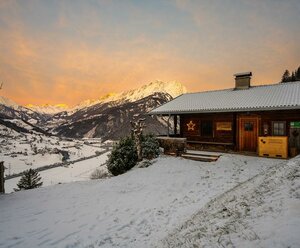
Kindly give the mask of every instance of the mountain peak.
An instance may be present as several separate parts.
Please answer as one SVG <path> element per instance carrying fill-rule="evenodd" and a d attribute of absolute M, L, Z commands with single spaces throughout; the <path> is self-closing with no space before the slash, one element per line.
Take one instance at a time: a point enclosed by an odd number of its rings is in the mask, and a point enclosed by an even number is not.
<path fill-rule="evenodd" d="M 143 86 L 139 89 L 145 90 L 146 89 L 151 92 L 162 92 L 170 94 L 173 98 L 177 96 L 187 92 L 186 87 L 181 84 L 180 82 L 174 81 L 166 82 L 158 80 L 151 82 L 150 83 Z"/>
<path fill-rule="evenodd" d="M 73 108 L 69 108 L 66 104 L 59 104 L 53 105 L 45 104 L 41 106 L 34 105 L 30 104 L 26 105 L 26 107 L 32 110 L 40 113 L 49 114 L 54 114 L 65 111 L 73 112 L 78 110 L 92 106 L 99 103 L 115 102 L 119 103 L 128 102 L 132 102 L 136 101 L 153 94 L 157 92 L 163 93 L 167 93 L 174 98 L 182 94 L 187 92 L 186 88 L 180 82 L 174 81 L 168 82 L 164 82 L 159 80 L 155 80 L 136 89 L 131 90 L 119 93 L 109 93 L 100 97 L 97 99 L 88 99 L 81 102 Z"/>
<path fill-rule="evenodd" d="M 118 98 L 121 100 L 134 101 L 141 99 L 157 92 L 166 93 L 170 94 L 173 98 L 177 96 L 187 92 L 186 88 L 179 82 L 174 81 L 172 82 L 165 82 L 158 80 L 151 82 L 136 89 L 125 92 L 119 94 Z"/>
<path fill-rule="evenodd" d="M 9 99 L 2 96 L 0 96 L 0 104 L 4 105 L 8 107 L 10 107 L 14 109 L 18 109 L 19 107 L 19 105 L 13 101 Z"/>
<path fill-rule="evenodd" d="M 38 105 L 29 104 L 24 107 L 26 107 L 34 111 L 45 114 L 55 114 L 60 112 L 67 111 L 69 110 L 69 106 L 66 104 L 61 103 L 59 104 L 52 105 L 48 104 L 44 104 L 40 106 Z"/>
<path fill-rule="evenodd" d="M 73 108 L 76 110 L 92 106 L 99 103 L 112 102 L 116 102 L 120 103 L 125 102 L 132 102 L 136 101 L 153 94 L 157 92 L 166 93 L 170 94 L 174 98 L 182 94 L 187 92 L 186 88 L 179 82 L 174 81 L 170 82 L 165 82 L 158 80 L 154 80 L 156 81 L 151 82 L 140 87 L 132 90 L 126 91 L 119 93 L 109 93 L 103 96 L 96 100 L 86 100 L 82 102 Z"/>

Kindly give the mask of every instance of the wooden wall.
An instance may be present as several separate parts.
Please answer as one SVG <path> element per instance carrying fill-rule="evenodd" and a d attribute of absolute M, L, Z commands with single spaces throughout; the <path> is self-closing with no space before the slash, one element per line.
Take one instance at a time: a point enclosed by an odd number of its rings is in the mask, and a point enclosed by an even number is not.
<path fill-rule="evenodd" d="M 180 124 L 181 136 L 186 138 L 191 141 L 199 141 L 216 142 L 220 142 L 233 143 L 235 139 L 235 113 L 223 113 L 221 114 L 192 114 L 180 115 Z M 208 137 L 201 134 L 201 121 L 209 121 L 213 121 L 213 132 L 212 136 Z M 232 123 L 231 131 L 222 131 L 217 128 L 218 123 L 224 123 L 224 122 L 228 123 L 228 122 Z M 194 130 L 188 130 L 187 124 L 191 122 L 195 124 Z"/>
<path fill-rule="evenodd" d="M 287 111 L 281 111 L 263 112 L 259 112 L 257 113 L 261 116 L 261 120 L 260 133 L 258 134 L 263 135 L 263 126 L 264 124 L 268 124 L 269 129 L 268 130 L 268 135 L 271 136 L 272 136 L 272 121 L 286 121 L 286 132 L 288 136 L 289 134 L 290 126 L 290 122 L 295 121 L 300 121 L 300 110 L 291 110 Z"/>
<path fill-rule="evenodd" d="M 254 112 L 224 113 L 202 114 L 188 114 L 180 115 L 180 137 L 186 137 L 188 141 L 216 142 L 233 143 L 238 147 L 239 143 L 239 133 L 238 129 L 239 123 L 238 121 L 239 117 L 254 116 L 258 116 L 258 136 L 263 136 L 264 134 L 263 130 L 264 124 L 268 124 L 268 134 L 265 136 L 272 136 L 272 121 L 286 121 L 286 133 L 288 137 L 290 134 L 290 121 L 300 121 L 300 110 L 286 110 L 282 111 L 260 111 Z M 206 137 L 201 134 L 201 121 L 209 120 L 213 121 L 213 135 L 210 137 Z M 221 131 L 217 129 L 217 124 L 221 122 L 232 122 L 232 131 Z M 187 124 L 191 122 L 195 125 L 194 130 L 188 130 Z"/>

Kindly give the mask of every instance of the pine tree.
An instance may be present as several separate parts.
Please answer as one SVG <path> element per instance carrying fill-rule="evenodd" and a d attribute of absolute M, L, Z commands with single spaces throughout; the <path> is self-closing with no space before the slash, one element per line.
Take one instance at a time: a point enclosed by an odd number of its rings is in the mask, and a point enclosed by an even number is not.
<path fill-rule="evenodd" d="M 300 66 L 299 66 L 295 73 L 296 79 L 298 81 L 300 81 Z"/>
<path fill-rule="evenodd" d="M 43 183 L 41 182 L 41 178 L 39 174 L 36 170 L 32 169 L 28 169 L 30 170 L 26 170 L 23 175 L 19 181 L 17 185 L 18 187 L 18 189 L 13 189 L 16 191 L 31 189 L 39 187 L 41 187 Z"/>
<path fill-rule="evenodd" d="M 290 72 L 287 70 L 285 70 L 284 74 L 283 74 L 281 82 L 283 83 L 291 81 L 290 80 Z"/>

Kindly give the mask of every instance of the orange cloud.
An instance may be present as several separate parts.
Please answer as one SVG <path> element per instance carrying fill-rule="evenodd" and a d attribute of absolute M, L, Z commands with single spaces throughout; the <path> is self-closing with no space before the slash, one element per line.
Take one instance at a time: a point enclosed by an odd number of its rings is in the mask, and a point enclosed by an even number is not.
<path fill-rule="evenodd" d="M 279 80 L 282 72 L 287 68 L 292 69 L 298 67 L 299 49 L 298 39 L 285 38 L 284 32 L 273 27 L 272 31 L 266 35 L 244 39 L 236 35 L 237 30 L 233 27 L 227 27 L 225 23 L 219 23 L 217 13 L 213 16 L 203 8 L 202 4 L 189 1 L 177 1 L 178 8 L 193 20 L 187 29 L 167 31 L 157 38 L 147 33 L 147 26 L 139 32 L 129 36 L 121 27 L 114 29 L 104 29 L 105 23 L 100 21 L 98 12 L 89 6 L 82 9 L 81 21 L 75 25 L 67 14 L 69 9 L 61 3 L 59 15 L 49 27 L 52 32 L 47 30 L 38 32 L 25 25 L 20 18 L 20 7 L 17 2 L 10 1 L 12 4 L 4 4 L 0 0 L 0 20 L 7 25 L 5 29 L 0 27 L 0 81 L 4 81 L 5 85 L 0 93 L 22 104 L 42 104 L 46 103 L 53 104 L 60 102 L 74 105 L 83 100 L 98 98 L 107 93 L 128 90 L 157 79 L 165 81 L 179 81 L 186 85 L 190 91 L 197 91 L 233 87 L 233 73 L 241 71 L 253 70 L 253 84 L 271 83 Z M 264 22 L 264 19 L 257 19 L 254 15 L 250 15 L 245 18 L 255 27 Z M 163 26 L 162 20 L 156 20 L 153 24 L 155 31 Z M 142 18 L 143 14 L 134 9 L 134 14 Z M 231 31 L 230 35 L 223 35 L 226 31 Z"/>

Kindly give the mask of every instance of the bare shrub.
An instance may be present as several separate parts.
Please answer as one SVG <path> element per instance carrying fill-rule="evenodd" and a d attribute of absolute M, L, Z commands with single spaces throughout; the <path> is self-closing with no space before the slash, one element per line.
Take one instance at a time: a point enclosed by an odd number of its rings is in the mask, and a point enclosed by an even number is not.
<path fill-rule="evenodd" d="M 95 179 L 102 179 L 111 177 L 112 175 L 108 170 L 106 166 L 101 166 L 101 167 L 96 169 L 91 173 L 90 178 L 90 179 L 94 180 Z"/>

